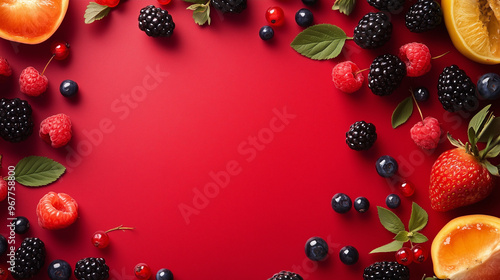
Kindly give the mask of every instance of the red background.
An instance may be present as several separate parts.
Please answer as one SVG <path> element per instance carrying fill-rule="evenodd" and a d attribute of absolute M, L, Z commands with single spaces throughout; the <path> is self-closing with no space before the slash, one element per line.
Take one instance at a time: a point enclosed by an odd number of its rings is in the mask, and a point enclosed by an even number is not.
<path fill-rule="evenodd" d="M 0 54 L 10 62 L 15 75 L 0 85 L 2 97 L 27 99 L 33 107 L 36 126 L 46 117 L 59 113 L 69 114 L 74 126 L 74 135 L 69 146 L 54 150 L 34 133 L 27 141 L 17 144 L 0 141 L 3 164 L 2 175 L 6 175 L 7 167 L 30 155 L 47 156 L 65 165 L 69 170 L 59 181 L 46 187 L 30 188 L 16 185 L 16 215 L 27 216 L 33 225 L 26 235 L 17 237 L 18 245 L 25 236 L 40 237 L 47 245 L 47 262 L 37 279 L 47 279 L 46 266 L 54 259 L 66 259 L 72 266 L 83 257 L 104 257 L 110 267 L 110 279 L 133 279 L 133 267 L 140 262 L 148 263 L 154 272 L 163 267 L 171 269 L 178 280 L 199 279 L 267 279 L 280 270 L 293 270 L 309 280 L 330 279 L 361 279 L 363 269 L 375 261 L 394 260 L 393 254 L 367 254 L 373 249 L 392 240 L 393 236 L 379 224 L 375 206 L 385 206 L 385 196 L 398 191 L 393 184 L 376 173 L 373 162 L 380 156 L 388 153 L 399 161 L 401 174 L 417 186 L 416 194 L 409 199 L 402 196 L 402 206 L 395 211 L 407 225 L 413 200 L 429 212 L 429 224 L 422 232 L 431 240 L 444 224 L 456 216 L 475 213 L 499 215 L 498 189 L 482 203 L 446 213 L 435 212 L 430 207 L 427 191 L 431 166 L 439 154 L 452 146 L 446 141 L 435 151 L 425 154 L 410 139 L 409 130 L 420 118 L 415 111 L 408 123 L 396 129 L 391 129 L 390 120 L 393 108 L 408 95 L 409 87 L 427 86 L 432 94 L 430 100 L 421 104 L 422 113 L 438 118 L 445 130 L 466 142 L 465 132 L 470 114 L 446 113 L 437 99 L 436 87 L 439 74 L 446 65 L 457 64 L 476 82 L 481 74 L 499 70 L 498 66 L 485 66 L 469 61 L 455 50 L 443 25 L 433 31 L 420 34 L 410 33 L 404 25 L 404 13 L 392 16 L 394 31 L 390 42 L 379 50 L 362 50 L 351 40 L 347 42 L 341 55 L 332 61 L 313 61 L 298 54 L 288 45 L 302 29 L 294 21 L 294 13 L 304 6 L 300 0 L 249 1 L 247 9 L 240 15 L 225 15 L 212 11 L 212 25 L 200 27 L 194 23 L 187 3 L 177 0 L 165 7 L 173 16 L 176 26 L 172 38 L 150 38 L 137 28 L 137 17 L 141 8 L 156 1 L 124 1 L 105 18 L 88 25 L 84 23 L 83 15 L 88 1 L 71 1 L 65 20 L 50 40 L 37 46 L 0 41 Z M 448 55 L 432 61 L 433 69 L 421 78 L 407 78 L 394 94 L 384 97 L 374 96 L 365 84 L 359 92 L 349 95 L 336 90 L 331 80 L 331 68 L 340 61 L 352 60 L 362 68 L 368 68 L 373 58 L 386 52 L 396 54 L 399 46 L 414 41 L 427 43 L 434 57 L 450 50 Z M 49 191 L 69 193 L 80 204 L 79 219 L 69 228 L 57 231 L 44 230 L 37 225 L 35 209 L 38 200 Z M 71 54 L 66 61 L 53 61 L 48 68 L 49 90 L 42 96 L 32 99 L 19 92 L 17 77 L 26 66 L 33 66 L 41 70 L 50 56 L 50 43 L 58 38 L 71 43 Z M 364 13 L 376 10 L 362 0 L 349 17 L 331 10 L 334 0 L 321 0 L 312 9 L 316 23 L 338 24 L 349 36 Z M 345 143 L 345 133 L 352 123 L 360 120 L 375 123 L 379 139 L 371 150 L 362 152 L 351 151 Z M 335 213 L 330 206 L 331 196 L 342 191 L 352 198 L 365 195 L 371 202 L 371 209 L 362 215 L 353 210 L 343 215 Z M 226 186 L 205 201 L 192 202 L 198 192 L 213 180 L 209 173 L 222 171 L 235 162 L 239 167 Z M 286 25 L 275 29 L 275 37 L 266 43 L 259 38 L 258 31 L 265 23 L 265 10 L 276 4 L 285 10 Z M 304 255 L 304 243 L 311 236 L 321 236 L 330 244 L 331 254 L 325 262 L 313 263 Z M 133 231 L 110 233 L 111 245 L 104 250 L 93 247 L 89 241 L 94 231 L 112 228 L 121 224 L 136 227 Z M 338 250 L 345 245 L 355 246 L 360 252 L 360 261 L 352 266 L 343 265 L 338 258 Z M 81 87 L 76 99 L 65 99 L 57 90 L 63 79 L 74 79 Z M 411 279 L 421 279 L 423 274 L 433 275 L 430 258 L 424 265 L 410 264 Z M 275 126 L 276 110 L 293 115 L 280 131 L 269 134 L 272 121 Z M 266 142 L 251 157 L 249 138 L 261 135 Z M 186 220 L 179 210 L 182 204 L 196 210 Z M 0 218 L 7 224 L 7 204 L 5 200 L 1 205 Z M 2 225 L 1 234 L 8 235 L 7 227 Z M 161 74 L 155 79 L 148 68 Z M 500 105 L 494 105 L 498 116 Z M 430 249 L 431 241 L 424 246 Z"/>

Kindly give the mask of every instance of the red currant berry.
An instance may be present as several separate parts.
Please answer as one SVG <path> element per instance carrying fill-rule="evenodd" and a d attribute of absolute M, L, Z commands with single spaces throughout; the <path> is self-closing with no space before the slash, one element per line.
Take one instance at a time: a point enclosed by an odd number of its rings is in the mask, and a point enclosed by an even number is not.
<path fill-rule="evenodd" d="M 410 182 L 406 181 L 402 181 L 399 185 L 399 189 L 401 192 L 405 197 L 409 197 L 413 195 L 415 191 L 415 186 Z"/>
<path fill-rule="evenodd" d="M 265 16 L 267 21 L 268 21 L 269 25 L 274 26 L 279 26 L 283 25 L 284 21 L 284 14 L 283 10 L 279 7 L 270 7 L 266 12 Z"/>
<path fill-rule="evenodd" d="M 411 250 L 413 254 L 413 261 L 417 263 L 421 263 L 425 262 L 428 256 L 428 252 L 426 248 L 420 245 L 414 245 L 411 249 Z"/>
<path fill-rule="evenodd" d="M 136 265 L 134 269 L 135 276 L 139 279 L 143 280 L 148 279 L 151 277 L 152 273 L 150 268 L 147 264 L 143 263 L 140 263 Z"/>
<path fill-rule="evenodd" d="M 403 247 L 397 251 L 395 255 L 396 259 L 397 262 L 401 264 L 406 266 L 412 263 L 413 259 L 413 254 L 410 248 L 406 247 Z"/>
<path fill-rule="evenodd" d="M 110 7 L 114 7 L 118 5 L 120 1 L 121 0 L 95 0 L 95 1 L 97 4 L 106 6 Z"/>
<path fill-rule="evenodd" d="M 109 240 L 109 235 L 104 231 L 96 231 L 93 235 L 91 240 L 93 245 L 98 248 L 106 248 L 109 244 L 110 238 Z"/>
<path fill-rule="evenodd" d="M 63 41 L 56 41 L 51 44 L 51 52 L 54 57 L 54 59 L 59 60 L 63 60 L 67 58 L 69 54 L 69 50 L 70 46 L 69 44 Z"/>
<path fill-rule="evenodd" d="M 164 5 L 166 5 L 170 3 L 172 1 L 170 0 L 157 0 L 159 4 Z"/>

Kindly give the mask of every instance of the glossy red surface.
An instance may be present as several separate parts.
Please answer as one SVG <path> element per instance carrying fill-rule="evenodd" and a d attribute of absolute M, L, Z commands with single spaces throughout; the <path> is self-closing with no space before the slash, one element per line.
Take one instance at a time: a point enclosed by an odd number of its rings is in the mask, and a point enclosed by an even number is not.
<path fill-rule="evenodd" d="M 16 185 L 16 215 L 27 216 L 33 225 L 27 234 L 16 238 L 18 246 L 24 236 L 39 236 L 47 245 L 47 263 L 37 279 L 48 279 L 45 268 L 54 259 L 64 259 L 73 266 L 81 257 L 104 257 L 110 267 L 110 279 L 134 280 L 134 266 L 141 262 L 147 263 L 154 273 L 162 267 L 171 269 L 177 280 L 208 279 L 267 279 L 280 270 L 293 270 L 309 280 L 334 279 L 362 279 L 363 268 L 376 261 L 394 259 L 394 254 L 368 254 L 371 250 L 392 240 L 393 236 L 380 225 L 375 206 L 385 206 L 385 197 L 392 192 L 398 193 L 397 184 L 378 175 L 373 164 L 379 156 L 389 154 L 400 162 L 400 174 L 416 186 L 415 194 L 408 198 L 401 195 L 402 205 L 394 211 L 407 225 L 413 200 L 429 212 L 429 225 L 421 231 L 431 240 L 445 223 L 456 216 L 475 213 L 500 215 L 498 187 L 489 198 L 476 205 L 445 213 L 433 212 L 427 195 L 430 169 L 438 155 L 452 146 L 444 141 L 436 151 L 425 153 L 414 144 L 409 135 L 410 127 L 421 119 L 415 112 L 407 124 L 392 130 L 390 122 L 392 111 L 408 94 L 408 88 L 425 85 L 431 90 L 430 100 L 421 104 L 422 112 L 439 119 L 444 130 L 466 142 L 466 126 L 471 115 L 443 111 L 436 94 L 438 75 L 445 66 L 457 63 L 475 81 L 485 72 L 499 72 L 500 67 L 481 65 L 468 60 L 455 50 L 443 25 L 430 33 L 412 34 L 404 27 L 404 14 L 393 15 L 394 32 L 391 41 L 382 49 L 362 50 L 351 40 L 347 42 L 340 56 L 332 61 L 313 61 L 298 54 L 288 45 L 302 29 L 294 21 L 294 13 L 304 6 L 300 0 L 249 1 L 247 9 L 240 15 L 225 15 L 212 11 L 212 25 L 200 27 L 194 23 L 187 3 L 175 0 L 165 7 L 173 16 L 176 26 L 173 37 L 165 39 L 150 38 L 137 28 L 137 17 L 141 8 L 156 1 L 123 1 L 103 20 L 86 25 L 83 18 L 88 1 L 71 1 L 66 18 L 51 40 L 38 45 L 26 45 L 0 40 L 0 56 L 7 58 L 13 69 L 14 76 L 0 84 L 1 96 L 27 98 L 33 107 L 36 126 L 49 115 L 64 113 L 72 118 L 75 133 L 69 145 L 55 150 L 34 134 L 24 143 L 13 144 L 0 140 L 0 153 L 4 155 L 2 176 L 24 156 L 34 155 L 50 157 L 68 168 L 62 179 L 51 185 L 33 189 Z M 406 78 L 397 92 L 387 97 L 374 96 L 365 84 L 360 91 L 350 95 L 336 91 L 331 80 L 331 70 L 338 61 L 351 60 L 364 70 L 379 53 L 397 53 L 399 46 L 414 41 L 426 43 L 434 56 L 450 51 L 446 56 L 432 61 L 432 70 L 421 78 Z M 69 193 L 79 204 L 79 220 L 69 227 L 55 232 L 37 226 L 35 208 L 39 199 L 49 191 Z M 71 43 L 71 53 L 65 61 L 53 61 L 46 72 L 49 82 L 49 91 L 39 98 L 29 98 L 18 91 L 17 78 L 24 67 L 33 66 L 41 70 L 49 58 L 51 41 L 61 39 Z M 316 23 L 338 24 L 350 37 L 359 19 L 374 8 L 360 0 L 350 17 L 331 10 L 334 0 L 321 0 L 312 9 Z M 345 133 L 352 123 L 360 120 L 371 122 L 377 126 L 378 139 L 372 150 L 361 152 L 351 151 L 345 143 Z M 329 203 L 336 192 L 344 192 L 352 198 L 366 196 L 372 207 L 363 215 L 353 210 L 343 215 L 334 212 Z M 286 19 L 285 24 L 275 29 L 275 37 L 266 43 L 259 38 L 258 31 L 266 23 L 265 12 L 271 6 L 282 6 Z M 305 241 L 312 236 L 320 236 L 328 242 L 332 252 L 327 260 L 317 263 L 307 260 L 304 251 Z M 137 229 L 110 233 L 110 246 L 102 250 L 91 245 L 92 233 L 123 224 Z M 341 263 L 337 254 L 344 245 L 353 245 L 360 253 L 359 263 L 348 267 Z M 58 91 L 59 83 L 66 79 L 76 80 L 81 90 L 75 99 L 64 98 Z M 424 264 L 410 264 L 411 280 L 421 279 L 424 274 L 433 275 L 430 257 Z M 0 205 L 1 234 L 7 234 L 7 204 L 5 200 Z M 493 108 L 499 116 L 500 108 L 497 100 Z M 431 241 L 423 244 L 429 250 Z"/>

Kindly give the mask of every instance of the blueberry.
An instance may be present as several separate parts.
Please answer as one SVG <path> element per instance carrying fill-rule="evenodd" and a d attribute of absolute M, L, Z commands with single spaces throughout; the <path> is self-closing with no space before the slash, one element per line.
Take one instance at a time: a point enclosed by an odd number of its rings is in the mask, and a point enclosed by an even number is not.
<path fill-rule="evenodd" d="M 352 206 L 352 202 L 350 198 L 350 197 L 343 193 L 336 193 L 332 198 L 331 204 L 334 211 L 338 213 L 344 213 L 348 212 L 351 208 Z"/>
<path fill-rule="evenodd" d="M 325 240 L 319 237 L 312 237 L 307 240 L 305 247 L 305 251 L 306 255 L 310 260 L 317 261 L 321 261 L 323 260 L 327 257 L 328 253 L 328 246 Z"/>
<path fill-rule="evenodd" d="M 71 267 L 66 261 L 62 260 L 55 260 L 50 263 L 50 264 L 48 268 L 48 274 L 51 280 L 69 280 L 72 272 Z"/>
<path fill-rule="evenodd" d="M 400 206 L 401 202 L 401 200 L 399 196 L 395 194 L 391 194 L 386 197 L 386 204 L 389 208 L 394 209 Z"/>
<path fill-rule="evenodd" d="M 302 27 L 307 27 L 313 24 L 313 13 L 309 10 L 305 8 L 301 8 L 295 15 L 295 20 L 298 25 Z"/>
<path fill-rule="evenodd" d="M 394 175 L 398 170 L 398 164 L 396 160 L 390 156 L 386 155 L 384 155 L 379 158 L 376 163 L 376 169 L 379 175 L 383 177 L 390 177 Z"/>
<path fill-rule="evenodd" d="M 261 28 L 259 32 L 259 35 L 262 40 L 268 40 L 272 39 L 274 35 L 274 31 L 272 27 L 266 25 Z"/>
<path fill-rule="evenodd" d="M 23 216 L 19 216 L 14 219 L 14 229 L 15 233 L 19 234 L 23 234 L 27 232 L 29 230 L 30 226 L 29 220 L 25 217 Z"/>
<path fill-rule="evenodd" d="M 500 77 L 498 74 L 494 73 L 489 73 L 482 75 L 479 79 L 477 85 L 477 89 L 478 97 L 481 99 L 490 100 L 494 100 L 499 98 L 500 96 Z"/>
<path fill-rule="evenodd" d="M 0 256 L 4 254 L 7 250 L 8 248 L 8 244 L 7 240 L 4 236 L 0 234 Z"/>
<path fill-rule="evenodd" d="M 413 92 L 413 96 L 414 95 L 416 101 L 423 102 L 428 100 L 430 95 L 428 89 L 425 87 L 417 87 Z"/>
<path fill-rule="evenodd" d="M 60 84 L 60 88 L 59 89 L 61 94 L 66 97 L 71 97 L 76 95 L 78 91 L 78 85 L 75 81 L 71 80 L 65 80 Z"/>
<path fill-rule="evenodd" d="M 172 272 L 169 269 L 163 268 L 156 273 L 156 280 L 174 280 Z"/>
<path fill-rule="evenodd" d="M 369 208 L 370 204 L 367 198 L 363 197 L 357 197 L 354 201 L 354 206 L 355 210 L 361 213 L 362 213 L 366 212 Z"/>
<path fill-rule="evenodd" d="M 302 0 L 303 4 L 310 6 L 311 6 L 317 3 L 319 1 L 317 0 Z"/>
<path fill-rule="evenodd" d="M 357 250 L 357 249 L 352 246 L 344 246 L 344 247 L 340 249 L 339 256 L 341 262 L 347 265 L 351 265 L 355 264 L 358 260 L 359 258 L 359 254 Z"/>

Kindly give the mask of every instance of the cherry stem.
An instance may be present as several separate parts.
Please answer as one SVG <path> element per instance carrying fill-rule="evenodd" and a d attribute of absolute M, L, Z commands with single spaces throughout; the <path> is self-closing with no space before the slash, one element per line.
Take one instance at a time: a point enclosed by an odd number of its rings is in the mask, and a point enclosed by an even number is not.
<path fill-rule="evenodd" d="M 413 93 L 412 89 L 408 90 L 410 91 L 412 98 L 419 112 L 420 116 L 422 120 L 423 123 L 424 119 L 420 108 L 419 107 L 418 102 L 417 102 Z"/>
<path fill-rule="evenodd" d="M 136 228 L 130 227 L 125 227 L 122 225 L 119 226 L 111 229 L 110 229 L 104 232 L 106 232 L 106 233 L 118 230 L 132 230 Z"/>
<path fill-rule="evenodd" d="M 449 51 L 448 51 L 444 53 L 435 57 L 430 58 L 433 59 L 437 59 L 442 57 L 448 54 L 449 53 L 451 52 Z"/>
<path fill-rule="evenodd" d="M 50 63 L 53 59 L 55 56 L 55 54 L 53 54 L 45 66 L 41 74 L 39 75 L 43 76 L 45 71 Z"/>

